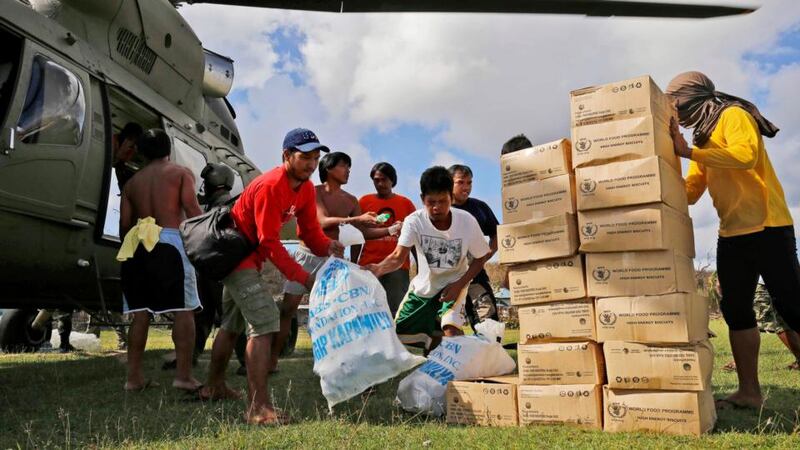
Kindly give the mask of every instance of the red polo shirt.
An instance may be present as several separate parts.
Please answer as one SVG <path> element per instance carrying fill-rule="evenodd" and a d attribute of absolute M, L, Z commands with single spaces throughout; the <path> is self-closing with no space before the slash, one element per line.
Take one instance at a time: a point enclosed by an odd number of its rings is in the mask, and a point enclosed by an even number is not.
<path fill-rule="evenodd" d="M 298 236 L 316 256 L 327 256 L 330 239 L 324 234 L 317 218 L 315 191 L 312 181 L 305 181 L 295 190 L 291 189 L 286 171 L 283 166 L 279 166 L 259 176 L 246 187 L 232 209 L 231 214 L 239 230 L 252 242 L 258 242 L 258 249 L 240 263 L 236 270 L 251 269 L 261 270 L 264 260 L 269 259 L 287 279 L 305 284 L 309 275 L 290 255 L 280 240 L 280 231 L 283 225 L 293 218 L 297 216 Z"/>

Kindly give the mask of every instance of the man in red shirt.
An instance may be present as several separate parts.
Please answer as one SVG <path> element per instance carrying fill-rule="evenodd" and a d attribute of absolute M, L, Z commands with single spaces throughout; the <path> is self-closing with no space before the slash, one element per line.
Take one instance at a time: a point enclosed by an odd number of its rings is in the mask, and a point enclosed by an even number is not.
<path fill-rule="evenodd" d="M 287 278 L 311 288 L 315 279 L 293 259 L 282 244 L 279 235 L 281 227 L 296 216 L 299 236 L 316 256 L 342 255 L 344 249 L 340 243 L 325 236 L 318 221 L 314 186 L 309 179 L 317 167 L 321 151 L 329 151 L 310 130 L 298 128 L 286 134 L 283 145 L 283 164 L 259 176 L 246 187 L 231 212 L 237 227 L 252 242 L 258 242 L 258 248 L 224 279 L 223 310 L 222 324 L 213 345 L 208 381 L 198 394 L 201 399 L 239 398 L 239 394 L 225 385 L 225 371 L 238 335 L 246 330 L 248 341 L 245 357 L 248 383 L 248 407 L 245 417 L 248 423 L 263 424 L 283 424 L 289 419 L 272 405 L 267 384 L 272 339 L 279 330 L 280 316 L 279 310 L 259 273 L 265 259 L 269 259 Z"/>
<path fill-rule="evenodd" d="M 379 216 L 388 215 L 387 219 L 378 225 L 390 228 L 390 234 L 383 238 L 366 241 L 360 254 L 359 264 L 363 266 L 379 263 L 395 250 L 398 240 L 398 233 L 391 229 L 400 227 L 404 219 L 416 210 L 414 204 L 406 197 L 393 193 L 393 188 L 397 182 L 397 174 L 395 168 L 387 162 L 382 162 L 375 165 L 372 169 L 370 175 L 376 190 L 376 194 L 368 194 L 361 197 L 359 201 L 360 208 L 364 213 L 372 212 Z M 387 298 L 392 315 L 396 314 L 398 308 L 409 288 L 409 259 L 407 257 L 400 268 L 381 276 L 379 280 L 387 294 Z"/>

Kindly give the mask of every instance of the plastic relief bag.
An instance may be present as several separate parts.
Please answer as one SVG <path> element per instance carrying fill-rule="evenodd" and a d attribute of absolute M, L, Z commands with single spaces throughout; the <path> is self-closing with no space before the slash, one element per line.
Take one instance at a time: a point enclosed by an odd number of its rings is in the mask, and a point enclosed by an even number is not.
<path fill-rule="evenodd" d="M 356 265 L 339 258 L 330 257 L 320 268 L 309 298 L 309 333 L 311 337 L 314 362 L 314 371 L 320 378 L 321 388 L 330 408 L 357 395 L 372 386 L 386 381 L 424 362 L 425 358 L 409 353 L 398 339 L 384 289 L 374 275 Z"/>
<path fill-rule="evenodd" d="M 490 319 L 476 326 L 479 335 L 470 336 L 444 337 L 440 345 L 431 351 L 426 362 L 399 383 L 396 402 L 405 410 L 413 412 L 422 412 L 440 416 L 445 413 L 445 397 L 447 385 L 449 381 L 504 375 L 514 371 L 516 364 L 500 343 L 504 333 L 504 324 Z"/>

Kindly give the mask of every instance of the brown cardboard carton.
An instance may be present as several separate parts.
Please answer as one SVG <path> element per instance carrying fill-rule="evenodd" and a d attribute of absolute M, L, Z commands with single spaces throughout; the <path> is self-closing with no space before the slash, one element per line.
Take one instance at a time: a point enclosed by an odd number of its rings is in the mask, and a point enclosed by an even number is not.
<path fill-rule="evenodd" d="M 534 219 L 512 224 L 506 224 L 498 226 L 499 250 L 499 263 L 504 264 L 518 263 L 570 256 L 575 254 L 578 248 L 577 225 L 575 215 L 569 214 L 560 214 L 543 218 Z"/>
<path fill-rule="evenodd" d="M 595 342 L 587 341 L 580 342 L 565 342 L 518 345 L 518 365 L 520 384 L 547 385 L 586 384 L 604 384 L 605 375 L 602 350 Z"/>
<path fill-rule="evenodd" d="M 597 331 L 599 343 L 613 340 L 646 343 L 689 343 L 702 341 L 708 339 L 708 299 L 695 293 L 676 293 L 658 296 L 616 297 L 598 299 L 596 303 Z"/>
<path fill-rule="evenodd" d="M 623 390 L 622 390 L 604 387 L 604 432 L 621 432 L 645 430 L 678 435 L 693 435 L 698 436 L 712 430 L 717 418 L 711 388 L 701 392 Z"/>
<path fill-rule="evenodd" d="M 576 170 L 576 188 L 578 210 L 583 211 L 595 209 L 663 202 L 681 213 L 688 215 L 688 207 L 684 179 L 661 158 L 654 156 L 648 158 L 625 161 L 596 166 L 583 167 Z"/>
<path fill-rule="evenodd" d="M 679 212 L 662 203 L 654 203 L 645 205 L 639 205 L 579 212 L 578 217 L 579 232 L 582 252 L 609 252 L 674 249 L 679 254 L 691 257 L 695 256 L 693 226 L 690 217 Z"/>
<path fill-rule="evenodd" d="M 510 304 L 515 305 L 533 304 L 564 300 L 577 299 L 586 297 L 586 291 L 583 258 L 580 254 L 567 258 L 548 260 L 511 266 L 509 270 L 509 288 L 511 297 Z"/>
<path fill-rule="evenodd" d="M 568 174 L 572 172 L 571 155 L 571 146 L 568 138 L 555 141 L 510 153 L 502 156 L 500 161 L 502 185 L 503 188 L 516 184 L 529 182 L 535 180 L 541 180 L 552 177 Z"/>
<path fill-rule="evenodd" d="M 574 340 L 596 340 L 594 300 L 584 299 L 577 301 L 571 301 L 540 304 L 533 306 L 518 308 L 518 314 L 520 330 L 519 342 L 523 344 L 539 342 Z"/>
<path fill-rule="evenodd" d="M 576 206 L 574 177 L 570 175 L 561 175 L 556 177 L 516 184 L 502 189 L 503 220 L 506 224 L 565 213 L 576 214 Z"/>
<path fill-rule="evenodd" d="M 596 86 L 587 87 L 575 90 L 570 93 L 571 105 L 571 127 L 637 117 L 655 116 L 668 123 L 671 116 L 675 114 L 671 101 L 648 75 L 635 78 Z"/>
<path fill-rule="evenodd" d="M 452 381 L 448 384 L 446 394 L 446 422 L 453 424 L 496 426 L 514 426 L 518 425 L 517 390 L 518 378 L 514 375 L 509 376 L 497 377 L 463 381 Z"/>
<path fill-rule="evenodd" d="M 647 251 L 608 253 L 591 253 L 586 255 L 587 290 L 590 297 L 605 297 L 667 294 L 674 292 L 692 292 L 696 289 L 693 264 L 691 259 L 672 250 L 662 250 L 660 251 Z"/>
<path fill-rule="evenodd" d="M 572 138 L 574 144 L 572 150 L 572 160 L 574 168 L 599 165 L 620 161 L 635 160 L 655 156 L 661 156 L 679 175 L 681 171 L 680 160 L 675 154 L 672 140 L 669 130 L 669 121 L 663 122 L 651 116 L 644 116 L 575 127 L 571 129 Z"/>
<path fill-rule="evenodd" d="M 632 389 L 702 391 L 710 388 L 713 365 L 713 348 L 707 339 L 696 344 L 669 346 L 618 341 L 606 341 L 603 346 L 609 388 Z"/>
<path fill-rule="evenodd" d="M 586 428 L 602 429 L 602 394 L 600 385 L 583 384 L 581 385 L 557 385 L 547 386 L 525 385 L 518 386 L 518 400 L 520 425 L 541 424 L 571 424 Z"/>

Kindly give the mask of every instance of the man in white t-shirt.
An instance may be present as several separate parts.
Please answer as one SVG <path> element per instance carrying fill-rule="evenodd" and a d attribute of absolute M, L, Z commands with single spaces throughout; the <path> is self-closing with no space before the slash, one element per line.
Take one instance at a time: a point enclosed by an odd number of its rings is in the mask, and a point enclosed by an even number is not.
<path fill-rule="evenodd" d="M 410 288 L 396 315 L 396 329 L 401 341 L 408 344 L 423 343 L 427 351 L 437 346 L 442 334 L 452 336 L 463 334 L 461 329 L 466 323 L 464 309 L 467 290 L 472 279 L 480 272 L 490 255 L 490 249 L 476 220 L 470 213 L 450 207 L 452 203 L 453 179 L 445 167 L 437 166 L 425 170 L 420 179 L 421 197 L 424 207 L 407 216 L 403 223 L 396 249 L 379 264 L 370 264 L 365 267 L 378 277 L 398 269 L 415 246 L 418 259 L 418 273 L 411 282 Z"/>

